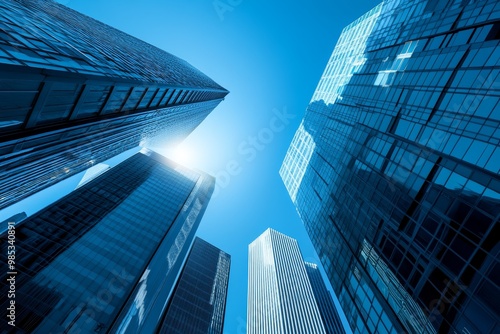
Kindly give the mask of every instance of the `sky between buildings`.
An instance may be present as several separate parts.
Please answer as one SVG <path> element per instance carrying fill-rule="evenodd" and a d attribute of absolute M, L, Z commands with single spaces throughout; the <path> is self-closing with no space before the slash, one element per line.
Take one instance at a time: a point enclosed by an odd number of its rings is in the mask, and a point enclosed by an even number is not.
<path fill-rule="evenodd" d="M 343 28 L 376 5 L 377 1 L 360 0 L 338 1 L 317 0 L 288 2 L 275 0 L 148 0 L 143 1 L 121 0 L 58 0 L 63 4 L 169 52 L 187 61 L 230 91 L 229 95 L 191 135 L 173 151 L 166 148 L 155 148 L 159 153 L 168 154 L 188 167 L 198 168 L 217 177 L 218 184 L 198 232 L 199 236 L 230 254 L 232 259 L 224 334 L 244 334 L 246 325 L 247 246 L 267 228 L 271 227 L 298 240 L 305 260 L 319 264 L 319 260 L 280 178 L 278 172 L 289 144 L 302 118 L 335 44 Z M 30 214 L 74 188 L 79 181 L 77 176 L 16 207 L 0 212 L 0 222 L 21 210 Z M 139 150 L 129 151 L 122 159 Z M 117 162 L 121 159 L 113 159 L 112 164 Z"/>

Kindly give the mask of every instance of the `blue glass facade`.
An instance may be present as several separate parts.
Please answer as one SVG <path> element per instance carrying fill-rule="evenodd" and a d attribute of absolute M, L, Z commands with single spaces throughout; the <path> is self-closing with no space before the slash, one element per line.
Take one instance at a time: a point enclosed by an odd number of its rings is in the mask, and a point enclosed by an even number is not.
<path fill-rule="evenodd" d="M 164 316 L 159 333 L 178 334 L 223 334 L 230 265 L 230 255 L 200 238 L 196 238 L 175 288 Z"/>
<path fill-rule="evenodd" d="M 155 141 L 170 142 L 184 138 L 217 106 L 228 92 L 188 63 L 164 51 L 52 1 L 28 0 L 4 0 L 0 6 L 0 209 L 57 182 L 138 145 L 148 145 Z"/>
<path fill-rule="evenodd" d="M 284 182 L 317 251 L 354 333 L 495 333 L 500 325 L 499 288 L 500 155 L 500 88 L 498 84 L 500 69 L 500 5 L 497 1 L 389 0 L 382 3 L 343 30 L 280 170 Z"/>
<path fill-rule="evenodd" d="M 16 226 L 16 315 L 15 327 L 8 326 L 5 319 L 1 320 L 2 333 L 91 333 L 111 331 L 124 333 L 153 332 L 158 326 L 158 320 L 161 316 L 214 187 L 214 179 L 208 175 L 192 171 L 173 163 L 153 152 L 147 151 L 137 154 Z M 0 235 L 2 252 L 7 253 L 7 233 Z M 1 291 L 6 297 L 7 283 L 1 281 Z M 10 301 L 6 299 L 1 301 L 1 307 L 5 309 Z M 2 264 L 2 271 L 7 272 L 6 264 Z"/>

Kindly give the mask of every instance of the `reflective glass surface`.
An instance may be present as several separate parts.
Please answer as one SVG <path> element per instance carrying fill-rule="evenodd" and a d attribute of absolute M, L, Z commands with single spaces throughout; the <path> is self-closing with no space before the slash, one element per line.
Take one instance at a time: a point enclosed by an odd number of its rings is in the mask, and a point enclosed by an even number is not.
<path fill-rule="evenodd" d="M 184 138 L 216 107 L 228 92 L 205 75 L 183 60 L 111 27 L 50 0 L 46 1 L 28 0 L 24 1 L 6 0 L 0 4 L 0 208 L 3 208 L 126 150 L 158 140 L 171 143 Z"/>
<path fill-rule="evenodd" d="M 212 178 L 181 167 L 152 152 L 137 154 L 36 214 L 26 219 L 16 227 L 16 266 L 18 273 L 16 280 L 16 327 L 2 326 L 2 331 L 16 333 L 40 333 L 63 332 L 95 333 L 109 330 L 113 324 L 124 329 L 148 325 L 148 314 L 154 312 L 153 301 L 165 305 L 167 299 L 160 301 L 152 299 L 151 295 L 157 296 L 161 290 L 170 291 L 183 261 L 212 191 L 214 182 Z M 130 299 L 141 314 L 138 322 L 133 316 L 123 317 Z M 170 259 L 169 266 L 159 265 L 154 261 L 158 257 Z M 148 291 L 142 290 L 141 299 L 136 298 L 135 291 L 148 283 Z M 155 281 L 158 277 L 170 283 L 159 288 Z M 1 235 L 2 249 L 6 252 L 7 234 Z M 7 283 L 3 281 L 0 287 L 6 296 Z M 203 209 L 189 204 L 199 202 Z M 4 300 L 1 307 L 6 307 L 8 300 Z"/>
<path fill-rule="evenodd" d="M 196 238 L 175 288 L 166 311 L 159 333 L 180 334 L 223 334 L 223 329 L 229 277 L 230 256 L 202 239 Z"/>
<path fill-rule="evenodd" d="M 498 284 L 499 248 L 498 242 L 500 205 L 500 117 L 498 75 L 500 71 L 500 4 L 496 1 L 410 1 L 388 0 L 344 29 L 285 159 L 280 173 L 314 244 L 354 333 L 494 333 L 499 326 L 500 306 L 492 296 L 500 293 Z M 301 144 L 304 131 L 309 135 L 313 148 Z"/>

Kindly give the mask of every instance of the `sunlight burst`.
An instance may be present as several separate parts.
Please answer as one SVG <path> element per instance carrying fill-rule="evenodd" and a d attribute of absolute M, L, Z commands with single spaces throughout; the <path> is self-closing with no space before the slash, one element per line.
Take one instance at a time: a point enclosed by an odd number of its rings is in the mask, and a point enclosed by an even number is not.
<path fill-rule="evenodd" d="M 192 155 L 189 149 L 184 146 L 186 145 L 179 145 L 173 149 L 171 155 L 170 154 L 171 159 L 178 163 L 182 165 L 189 165 L 192 161 Z"/>

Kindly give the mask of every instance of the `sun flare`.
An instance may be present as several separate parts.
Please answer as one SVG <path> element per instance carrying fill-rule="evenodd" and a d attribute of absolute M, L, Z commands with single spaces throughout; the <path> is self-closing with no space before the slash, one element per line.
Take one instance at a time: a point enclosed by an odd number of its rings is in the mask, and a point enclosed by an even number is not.
<path fill-rule="evenodd" d="M 178 145 L 177 147 L 173 149 L 171 155 L 171 159 L 178 163 L 182 165 L 189 165 L 192 161 L 192 155 L 190 152 L 190 150 L 183 145 Z"/>

